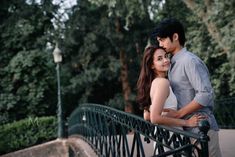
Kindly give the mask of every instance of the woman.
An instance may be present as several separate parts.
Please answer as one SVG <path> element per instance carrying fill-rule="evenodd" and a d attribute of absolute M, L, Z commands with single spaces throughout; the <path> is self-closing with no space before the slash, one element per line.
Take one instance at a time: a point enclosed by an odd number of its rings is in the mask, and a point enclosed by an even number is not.
<path fill-rule="evenodd" d="M 198 115 L 193 116 L 189 119 L 186 120 L 182 119 L 173 118 L 164 116 L 163 109 L 169 108 L 177 110 L 177 102 L 176 98 L 171 89 L 167 77 L 167 72 L 170 66 L 170 61 L 169 56 L 164 49 L 156 45 L 150 46 L 146 48 L 144 53 L 141 70 L 139 78 L 137 84 L 137 101 L 140 105 L 140 108 L 144 109 L 144 119 L 149 120 L 154 124 L 174 126 L 197 127 L 199 121 L 205 118 L 204 116 Z"/>

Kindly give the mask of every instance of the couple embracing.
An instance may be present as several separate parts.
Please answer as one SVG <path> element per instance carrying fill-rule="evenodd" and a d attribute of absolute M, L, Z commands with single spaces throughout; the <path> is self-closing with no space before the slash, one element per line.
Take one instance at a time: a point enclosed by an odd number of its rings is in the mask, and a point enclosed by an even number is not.
<path fill-rule="evenodd" d="M 208 144 L 209 148 L 209 157 L 222 157 L 219 145 L 219 140 L 218 133 L 219 129 L 213 113 L 214 101 L 214 95 L 209 76 L 209 72 L 204 62 L 194 54 L 190 52 L 184 47 L 186 40 L 183 25 L 177 20 L 172 18 L 163 20 L 155 29 L 152 35 L 158 44 L 149 46 L 145 50 L 142 62 L 141 70 L 137 84 L 137 100 L 140 105 L 140 107 L 144 109 L 144 119 L 150 121 L 155 124 L 174 126 L 184 126 L 188 128 L 187 130 L 197 133 L 198 129 L 197 128 L 199 122 L 206 118 L 210 124 L 210 129 L 208 133 L 210 140 Z"/>

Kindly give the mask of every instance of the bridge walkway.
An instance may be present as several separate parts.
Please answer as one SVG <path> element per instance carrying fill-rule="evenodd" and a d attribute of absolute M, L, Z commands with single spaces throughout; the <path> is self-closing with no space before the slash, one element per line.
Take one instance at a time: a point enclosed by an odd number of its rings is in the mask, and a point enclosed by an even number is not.
<path fill-rule="evenodd" d="M 220 143 L 220 147 L 222 152 L 223 157 L 234 157 L 235 151 L 235 129 L 220 129 L 219 136 Z M 150 153 L 145 155 L 148 157 L 151 156 L 153 151 L 153 144 L 149 143 L 151 144 L 144 143 L 144 147 L 147 153 L 148 152 Z M 83 150 L 84 148 L 85 152 L 89 152 L 91 149 L 88 145 L 84 145 Z M 128 138 L 133 138 L 132 134 L 131 136 L 130 134 Z M 81 142 L 81 139 L 79 139 L 78 142 Z M 73 140 L 75 140 L 74 138 Z M 130 141 L 132 141 L 131 139 Z"/>
<path fill-rule="evenodd" d="M 52 157 L 66 157 L 71 156 L 71 152 L 73 157 L 98 157 L 94 151 L 90 146 L 90 145 L 77 136 L 73 135 L 67 139 L 51 141 L 40 145 L 28 148 L 14 152 L 0 156 L 1 157 L 16 157 L 14 156 L 21 157 L 45 157 L 43 156 Z M 235 129 L 221 129 L 219 133 L 220 144 L 223 157 L 234 157 L 235 149 Z M 148 144 L 144 142 L 144 147 L 147 153 L 149 154 L 146 154 L 147 157 L 152 155 L 153 148 L 153 144 Z M 133 138 L 133 135 L 129 134 L 128 138 Z M 129 140 L 132 141 L 131 139 Z"/>

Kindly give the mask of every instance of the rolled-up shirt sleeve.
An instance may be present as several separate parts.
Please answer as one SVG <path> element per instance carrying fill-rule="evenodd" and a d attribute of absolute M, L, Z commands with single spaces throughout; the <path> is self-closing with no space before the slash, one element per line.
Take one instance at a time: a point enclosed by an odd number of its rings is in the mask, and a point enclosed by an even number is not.
<path fill-rule="evenodd" d="M 213 103 L 212 102 L 214 98 L 214 95 L 212 86 L 210 82 L 209 76 L 209 72 L 205 64 L 200 60 L 193 58 L 192 58 L 187 62 L 188 70 L 185 71 L 190 82 L 192 86 L 195 90 L 195 95 L 194 100 L 203 106 L 213 107 Z"/>

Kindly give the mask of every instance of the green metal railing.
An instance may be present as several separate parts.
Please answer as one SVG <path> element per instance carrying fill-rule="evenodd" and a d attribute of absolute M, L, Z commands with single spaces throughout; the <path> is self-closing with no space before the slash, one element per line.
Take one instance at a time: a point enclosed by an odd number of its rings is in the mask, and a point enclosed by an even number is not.
<path fill-rule="evenodd" d="M 68 123 L 68 132 L 69 136 L 78 135 L 91 145 L 99 156 L 104 157 L 146 157 L 150 150 L 146 150 L 146 145 L 150 145 L 149 148 L 152 148 L 150 156 L 161 157 L 172 155 L 175 157 L 179 157 L 183 156 L 188 157 L 208 157 L 208 139 L 207 132 L 209 129 L 209 123 L 206 121 L 202 121 L 199 126 L 200 133 L 196 134 L 184 131 L 180 129 L 158 125 L 154 125 L 140 117 L 111 108 L 96 104 L 82 104 L 70 115 Z"/>

